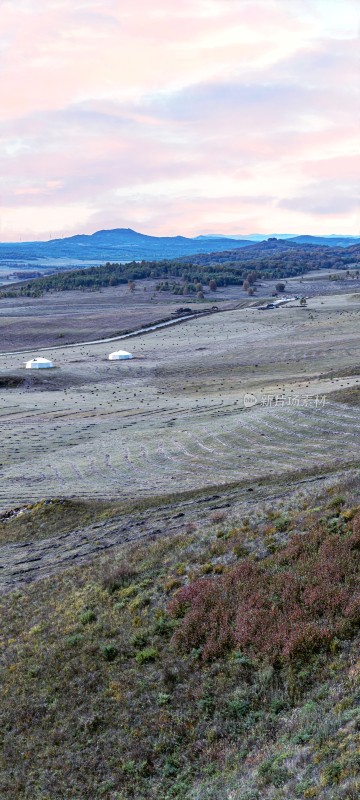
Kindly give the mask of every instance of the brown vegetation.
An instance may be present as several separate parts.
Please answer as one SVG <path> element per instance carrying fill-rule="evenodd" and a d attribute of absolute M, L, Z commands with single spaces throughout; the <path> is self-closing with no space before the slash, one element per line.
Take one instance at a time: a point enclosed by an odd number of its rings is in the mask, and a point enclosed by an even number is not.
<path fill-rule="evenodd" d="M 355 616 L 351 608 L 359 590 L 358 578 L 359 512 L 353 501 L 359 486 L 354 482 L 313 497 L 310 493 L 289 497 L 286 509 L 280 503 L 254 508 L 248 520 L 231 509 L 231 520 L 183 532 L 178 536 L 114 551 L 108 556 L 0 598 L 2 679 L 0 792 L 3 800 L 145 800 L 159 798 L 170 800 L 225 800 L 232 795 L 240 800 L 355 800 L 358 795 L 358 695 L 360 672 Z M 236 580 L 242 569 L 252 576 L 253 601 L 260 609 L 260 617 L 247 617 L 253 640 L 233 645 L 204 661 L 204 641 L 192 641 L 179 649 L 178 642 L 186 617 L 179 621 L 167 614 L 167 604 L 177 606 L 186 589 L 213 584 L 213 597 L 198 594 L 199 607 L 213 637 L 213 619 L 219 608 L 220 588 L 225 609 L 238 613 L 243 597 Z M 297 613 L 306 615 L 309 604 L 319 627 L 326 623 L 329 633 L 325 649 L 311 646 L 285 655 L 286 646 L 298 623 Z M 277 639 L 277 661 L 268 645 L 276 620 L 286 626 L 286 635 Z M 286 620 L 280 597 L 289 604 L 290 621 Z M 217 577 L 197 579 L 204 571 Z M 257 635 L 266 622 L 264 637 Z"/>
<path fill-rule="evenodd" d="M 177 593 L 169 608 L 172 616 L 183 618 L 175 636 L 176 645 L 187 651 L 201 647 L 202 658 L 206 660 L 224 655 L 229 650 L 238 648 L 255 657 L 265 657 L 273 664 L 304 661 L 313 653 L 328 647 L 335 637 L 343 639 L 352 635 L 360 623 L 360 514 L 349 523 L 336 517 L 325 526 L 319 525 L 305 536 L 297 535 L 265 565 L 246 558 L 219 578 L 204 578 L 189 584 Z"/>

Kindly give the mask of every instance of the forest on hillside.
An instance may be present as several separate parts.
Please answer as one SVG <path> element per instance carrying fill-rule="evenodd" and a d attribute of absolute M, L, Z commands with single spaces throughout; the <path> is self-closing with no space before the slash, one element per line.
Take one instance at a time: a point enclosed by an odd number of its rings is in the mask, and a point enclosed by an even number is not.
<path fill-rule="evenodd" d="M 266 242 L 242 249 L 210 253 L 198 254 L 191 257 L 123 263 L 108 263 L 95 267 L 67 271 L 34 279 L 25 283 L 17 284 L 0 293 L 0 297 L 25 296 L 40 296 L 46 292 L 58 292 L 72 290 L 94 291 L 103 287 L 127 284 L 132 290 L 136 281 L 147 279 L 158 280 L 157 289 L 171 292 L 177 295 L 197 294 L 200 298 L 204 287 L 212 289 L 233 285 L 242 285 L 248 290 L 259 279 L 281 279 L 305 274 L 310 271 L 319 269 L 334 270 L 353 268 L 360 269 L 360 246 L 356 245 L 345 248 L 298 244 L 293 242 L 274 239 L 270 239 Z"/>

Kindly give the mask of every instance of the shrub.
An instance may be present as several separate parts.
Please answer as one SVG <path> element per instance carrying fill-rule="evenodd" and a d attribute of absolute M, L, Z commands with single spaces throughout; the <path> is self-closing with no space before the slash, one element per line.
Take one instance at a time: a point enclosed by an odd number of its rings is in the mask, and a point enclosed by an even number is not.
<path fill-rule="evenodd" d="M 225 520 L 227 516 L 227 512 L 220 510 L 214 510 L 210 516 L 210 520 L 215 523 L 219 523 L 224 521 Z"/>
<path fill-rule="evenodd" d="M 82 642 L 82 637 L 78 634 L 72 634 L 64 641 L 66 641 L 66 645 L 70 647 L 74 647 Z"/>
<path fill-rule="evenodd" d="M 140 665 L 145 663 L 154 662 L 158 656 L 158 652 L 156 648 L 152 647 L 148 647 L 138 652 L 136 656 L 136 660 Z"/>
<path fill-rule="evenodd" d="M 161 692 L 158 695 L 157 700 L 159 705 L 162 706 L 166 705 L 170 702 L 171 698 L 171 695 L 167 693 Z"/>
<path fill-rule="evenodd" d="M 260 766 L 258 772 L 259 777 L 265 785 L 271 784 L 277 787 L 280 787 L 290 779 L 291 775 L 286 767 L 282 766 L 282 759 L 281 755 L 276 757 L 271 757 L 265 760 Z"/>
<path fill-rule="evenodd" d="M 240 692 L 233 697 L 233 698 L 228 701 L 228 705 L 229 711 L 233 717 L 240 719 L 244 717 L 250 712 L 251 704 L 248 698 L 243 696 Z"/>
<path fill-rule="evenodd" d="M 101 647 L 101 651 L 103 656 L 105 660 L 110 662 L 114 661 L 118 654 L 118 650 L 117 649 L 113 644 L 106 644 Z"/>
<path fill-rule="evenodd" d="M 333 498 L 329 504 L 329 508 L 340 509 L 345 503 L 345 499 L 342 495 L 338 495 Z"/>
<path fill-rule="evenodd" d="M 96 620 L 96 615 L 94 611 L 90 609 L 88 609 L 83 612 L 80 617 L 80 622 L 84 625 L 88 624 Z"/>
<path fill-rule="evenodd" d="M 111 593 L 113 593 L 120 589 L 127 587 L 132 583 L 137 573 L 132 567 L 125 564 L 120 564 L 118 567 L 114 568 L 110 574 L 104 576 L 103 581 L 103 586 Z"/>
<path fill-rule="evenodd" d="M 131 643 L 134 647 L 138 648 L 139 647 L 143 647 L 147 644 L 149 637 L 149 631 L 146 629 L 142 629 L 144 630 L 140 630 L 131 637 Z"/>
<path fill-rule="evenodd" d="M 322 775 L 322 783 L 326 785 L 333 785 L 339 783 L 342 771 L 341 765 L 338 761 L 334 761 L 326 767 Z"/>
<path fill-rule="evenodd" d="M 164 587 L 164 589 L 167 594 L 169 594 L 173 591 L 181 586 L 181 581 L 176 577 L 171 577 L 165 582 Z"/>
<path fill-rule="evenodd" d="M 227 548 L 225 543 L 224 541 L 220 541 L 217 539 L 210 547 L 210 554 L 213 556 L 217 557 L 223 555 L 227 552 Z"/>
<path fill-rule="evenodd" d="M 150 595 L 147 593 L 140 593 L 135 598 L 129 605 L 129 610 L 132 614 L 136 610 L 144 608 L 150 604 Z"/>
<path fill-rule="evenodd" d="M 154 626 L 153 630 L 154 634 L 160 636 L 169 637 L 173 631 L 176 623 L 175 624 L 174 620 L 164 616 L 160 616 L 157 620 Z"/>
<path fill-rule="evenodd" d="M 198 526 L 197 525 L 195 522 L 191 521 L 190 521 L 185 524 L 185 531 L 190 534 L 196 531 Z"/>
<path fill-rule="evenodd" d="M 289 529 L 288 528 L 290 524 L 290 519 L 285 515 L 281 515 L 275 520 L 274 525 L 276 531 L 280 532 L 284 532 Z"/>
<path fill-rule="evenodd" d="M 246 556 L 248 556 L 248 551 L 242 542 L 237 542 L 234 546 L 232 550 L 233 554 L 238 558 L 242 558 Z"/>
<path fill-rule="evenodd" d="M 169 613 L 182 620 L 174 635 L 174 642 L 181 651 L 188 651 L 200 648 L 204 660 L 215 658 L 234 648 L 265 658 L 274 663 L 302 662 L 321 649 L 328 648 L 334 637 L 343 638 L 352 634 L 360 621 L 359 563 L 358 551 L 360 544 L 360 514 L 354 517 L 351 530 L 344 533 L 317 527 L 307 535 L 296 535 L 267 562 L 259 563 L 246 559 L 219 577 L 203 577 L 180 589 L 170 602 Z"/>

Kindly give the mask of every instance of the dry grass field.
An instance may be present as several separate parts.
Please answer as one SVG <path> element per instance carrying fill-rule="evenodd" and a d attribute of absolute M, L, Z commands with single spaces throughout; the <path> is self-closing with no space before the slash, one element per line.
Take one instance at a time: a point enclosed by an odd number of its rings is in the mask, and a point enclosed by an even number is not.
<path fill-rule="evenodd" d="M 0 353 L 35 347 L 45 347 L 104 338 L 127 332 L 170 317 L 175 308 L 182 305 L 189 306 L 196 310 L 206 310 L 215 304 L 222 308 L 231 308 L 270 298 L 276 290 L 276 280 L 263 280 L 256 285 L 255 297 L 251 298 L 241 286 L 219 287 L 216 292 L 206 291 L 204 300 L 198 301 L 192 297 L 184 297 L 156 290 L 157 280 L 137 281 L 135 292 L 130 292 L 127 286 L 108 287 L 95 291 L 73 291 L 49 293 L 37 298 L 19 297 L 0 297 Z M 289 278 L 286 282 L 286 294 L 312 297 L 322 295 L 352 293 L 360 296 L 360 281 L 353 273 L 350 277 L 338 270 L 336 283 L 330 280 L 328 274 L 318 271 L 302 277 Z M 5 288 L 11 290 L 11 285 Z"/>
<path fill-rule="evenodd" d="M 0 350 L 5 352 L 25 348 L 49 346 L 107 337 L 128 331 L 168 317 L 176 306 L 181 304 L 178 299 L 164 293 L 159 293 L 153 298 L 154 282 L 148 281 L 132 294 L 125 286 L 108 288 L 94 292 L 68 292 L 51 294 L 38 298 L 2 298 L 0 302 Z"/>
<path fill-rule="evenodd" d="M 31 372 L 24 369 L 25 354 L 0 356 L 1 442 L 1 509 L 50 497 L 135 499 L 273 476 L 304 469 L 316 471 L 338 469 L 357 462 L 360 430 L 360 408 L 345 398 L 344 391 L 360 383 L 360 302 L 345 294 L 311 298 L 306 309 L 296 307 L 260 313 L 256 308 L 230 310 L 129 339 L 123 344 L 136 356 L 132 362 L 108 362 L 107 356 L 117 343 L 69 347 L 45 351 L 57 366 L 53 371 Z M 258 403 L 250 408 L 244 407 L 244 394 L 253 393 Z"/>
<path fill-rule="evenodd" d="M 0 355 L 0 654 L 2 675 L 0 797 L 9 800 L 221 800 L 357 800 L 360 788 L 359 735 L 359 561 L 360 305 L 358 294 L 312 296 L 306 304 L 261 313 L 254 307 L 230 307 L 120 342 L 58 346 L 32 352 L 52 358 L 57 368 L 47 371 L 25 371 L 26 353 Z M 74 334 L 102 335 L 95 325 L 96 297 L 84 296 L 82 310 L 88 326 L 74 314 Z M 24 327 L 17 322 L 18 349 L 25 349 L 36 317 L 32 300 Z M 57 333 L 68 295 L 41 299 L 43 312 L 58 303 L 54 329 Z M 108 362 L 107 353 L 119 346 L 131 350 L 136 358 L 127 362 Z M 144 302 L 141 313 L 146 323 L 162 314 Z M 40 317 L 31 343 L 44 334 Z"/>

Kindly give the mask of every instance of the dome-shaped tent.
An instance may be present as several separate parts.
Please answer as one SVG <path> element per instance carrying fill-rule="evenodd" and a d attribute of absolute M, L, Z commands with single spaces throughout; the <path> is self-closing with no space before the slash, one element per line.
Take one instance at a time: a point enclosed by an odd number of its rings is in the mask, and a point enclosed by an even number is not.
<path fill-rule="evenodd" d="M 121 360 L 132 359 L 133 355 L 130 353 L 126 351 L 119 350 L 109 354 L 108 359 L 111 360 Z"/>
<path fill-rule="evenodd" d="M 36 357 L 26 362 L 26 368 L 29 369 L 51 368 L 55 367 L 52 361 L 45 358 L 40 357 Z"/>

